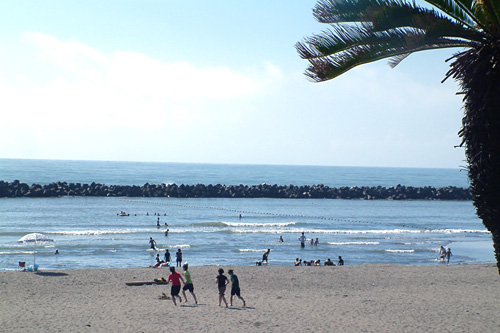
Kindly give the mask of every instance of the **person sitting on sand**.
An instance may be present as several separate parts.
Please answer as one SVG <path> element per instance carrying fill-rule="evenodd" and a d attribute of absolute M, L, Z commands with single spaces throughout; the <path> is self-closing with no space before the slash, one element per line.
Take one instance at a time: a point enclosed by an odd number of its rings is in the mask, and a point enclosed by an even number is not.
<path fill-rule="evenodd" d="M 186 303 L 187 301 L 186 290 L 189 290 L 193 297 L 195 301 L 195 304 L 199 304 L 197 302 L 196 296 L 194 293 L 194 288 L 190 273 L 188 270 L 188 264 L 187 262 L 183 264 L 184 275 L 186 280 L 186 284 L 183 287 L 183 295 Z"/>
<path fill-rule="evenodd" d="M 230 301 L 230 305 L 233 306 L 233 296 L 236 295 L 239 299 L 243 301 L 243 307 L 247 306 L 245 300 L 241 297 L 240 292 L 239 281 L 237 276 L 232 269 L 228 271 L 228 273 L 230 276 L 230 281 L 232 282 L 231 293 Z"/>
<path fill-rule="evenodd" d="M 221 267 L 218 271 L 219 275 L 216 278 L 216 282 L 218 286 L 219 296 L 219 306 L 221 306 L 221 301 L 223 300 L 227 308 L 228 306 L 224 293 L 225 294 L 226 287 L 229 282 L 227 278 L 224 274 L 224 271 Z"/>
<path fill-rule="evenodd" d="M 319 259 L 317 260 L 314 261 L 314 266 L 320 266 L 320 260 Z"/>
<path fill-rule="evenodd" d="M 179 296 L 180 288 L 181 290 L 181 285 L 180 281 L 182 280 L 183 284 L 187 284 L 186 283 L 184 279 L 179 273 L 175 271 L 175 267 L 170 267 L 170 271 L 171 273 L 168 277 L 167 281 L 167 285 L 170 281 L 172 281 L 171 292 L 172 299 L 175 306 L 177 305 L 175 297 L 178 297 L 180 302 L 182 302 L 182 298 Z"/>
<path fill-rule="evenodd" d="M 296 258 L 294 265 L 297 266 L 301 266 L 302 264 L 302 259 Z"/>
<path fill-rule="evenodd" d="M 326 261 L 325 259 L 324 266 L 335 266 L 335 265 L 331 260 L 329 257 Z"/>
<path fill-rule="evenodd" d="M 341 256 L 339 256 L 338 259 L 338 264 L 336 265 L 340 266 L 344 265 L 344 262 Z"/>

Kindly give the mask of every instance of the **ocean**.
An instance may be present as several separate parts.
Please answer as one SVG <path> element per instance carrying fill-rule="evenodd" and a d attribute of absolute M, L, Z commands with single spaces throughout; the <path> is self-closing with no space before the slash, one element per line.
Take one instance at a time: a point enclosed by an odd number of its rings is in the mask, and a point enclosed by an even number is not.
<path fill-rule="evenodd" d="M 437 258 L 440 245 L 451 248 L 451 264 L 494 263 L 491 236 L 477 217 L 471 201 L 417 201 L 312 199 L 162 198 L 72 197 L 54 198 L 0 198 L 0 270 L 17 269 L 19 260 L 31 265 L 35 262 L 42 269 L 143 267 L 154 264 L 158 252 L 162 258 L 168 249 L 172 256 L 180 249 L 184 260 L 193 265 L 255 265 L 265 251 L 270 248 L 269 265 L 292 265 L 296 257 L 307 261 L 343 258 L 346 265 L 377 263 L 424 265 L 443 265 Z M 322 184 L 334 187 L 349 186 L 451 186 L 468 187 L 466 171 L 457 169 L 385 168 L 353 167 L 202 164 L 39 160 L 0 159 L 0 180 L 44 184 L 60 181 L 89 184 L 93 182 L 109 185 L 142 185 L 149 183 L 252 185 L 264 183 L 282 185 L 307 185 Z M 24 235 L 33 232 L 43 233 L 55 241 L 36 245 L 16 242 Z M 306 247 L 302 250 L 298 238 L 303 231 L 308 239 Z M 149 247 L 150 236 L 156 241 L 159 252 Z M 308 240 L 318 238 L 319 245 L 310 245 Z M 129 216 L 118 216 L 121 211 L 127 212 Z M 285 242 L 278 242 L 281 235 Z"/>

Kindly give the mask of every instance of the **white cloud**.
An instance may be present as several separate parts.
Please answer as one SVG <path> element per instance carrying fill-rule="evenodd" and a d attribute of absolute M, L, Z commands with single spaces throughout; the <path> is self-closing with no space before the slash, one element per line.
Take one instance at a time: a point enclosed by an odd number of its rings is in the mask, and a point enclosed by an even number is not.
<path fill-rule="evenodd" d="M 62 41 L 53 36 L 35 32 L 24 32 L 23 41 L 33 46 L 35 55 L 43 66 L 50 65 L 53 70 L 41 82 L 36 82 L 29 76 L 23 79 L 22 88 L 10 95 L 16 102 L 0 101 L 4 105 L 9 102 L 9 107 L 17 111 L 10 114 L 10 122 L 22 121 L 28 126 L 59 126 L 92 127 L 121 126 L 151 128 L 160 128 L 175 123 L 181 127 L 185 127 L 190 123 L 211 118 L 202 115 L 204 106 L 218 100 L 233 100 L 249 98 L 262 90 L 268 78 L 250 73 L 239 72 L 226 67 L 201 68 L 186 62 L 178 62 L 168 63 L 153 59 L 141 53 L 117 51 L 110 55 L 105 55 L 100 51 L 76 41 Z M 265 74 L 269 64 L 261 72 Z M 267 73 L 268 77 L 275 75 Z"/>

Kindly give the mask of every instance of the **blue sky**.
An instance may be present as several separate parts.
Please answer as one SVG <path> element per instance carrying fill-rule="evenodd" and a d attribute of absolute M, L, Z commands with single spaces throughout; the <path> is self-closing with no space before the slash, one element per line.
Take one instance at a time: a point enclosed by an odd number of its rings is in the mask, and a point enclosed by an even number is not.
<path fill-rule="evenodd" d="M 453 148 L 460 143 L 458 136 L 463 112 L 457 84 L 450 80 L 441 84 L 449 65 L 444 61 L 458 50 L 443 50 L 414 54 L 392 70 L 385 60 L 358 67 L 336 79 L 325 83 L 311 83 L 303 74 L 308 64 L 298 56 L 293 44 L 328 27 L 313 20 L 312 9 L 317 1 L 302 0 L 182 1 L 159 0 L 145 1 L 1 1 L 0 6 L 0 106 L 1 113 L 0 158 L 13 158 L 225 163 L 456 168 L 465 165 L 463 148 Z"/>

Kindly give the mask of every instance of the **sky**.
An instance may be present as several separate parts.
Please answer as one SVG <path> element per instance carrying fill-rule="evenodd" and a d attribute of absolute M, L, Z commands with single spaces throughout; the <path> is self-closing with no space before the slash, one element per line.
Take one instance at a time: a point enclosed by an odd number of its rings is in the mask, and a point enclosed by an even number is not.
<path fill-rule="evenodd" d="M 309 64 L 294 50 L 296 43 L 329 27 L 314 20 L 312 9 L 317 1 L 303 0 L 205 0 L 177 1 L 169 0 L 27 1 L 5 0 L 0 6 L 0 158 L 250 164 L 457 168 L 465 165 L 464 148 L 457 148 L 463 110 L 457 83 L 451 80 L 441 83 L 449 67 L 445 61 L 460 49 L 451 49 L 413 54 L 392 70 L 383 60 L 356 68 L 331 81 L 320 83 L 310 82 L 303 73 Z"/>

